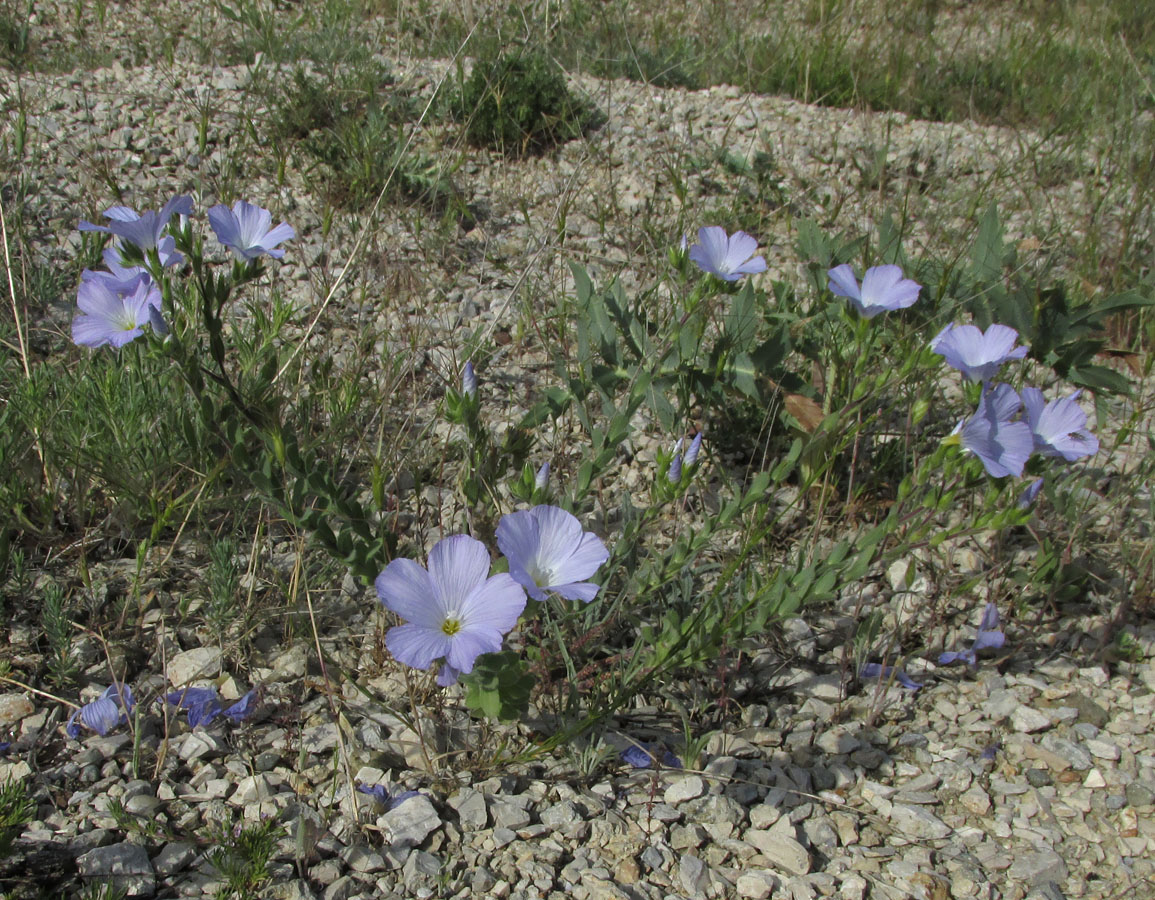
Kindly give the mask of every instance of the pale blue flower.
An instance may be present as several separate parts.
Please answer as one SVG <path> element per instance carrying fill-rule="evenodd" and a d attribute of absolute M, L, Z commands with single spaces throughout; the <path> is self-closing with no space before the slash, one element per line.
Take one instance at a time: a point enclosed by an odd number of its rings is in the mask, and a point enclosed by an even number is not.
<path fill-rule="evenodd" d="M 160 212 L 149 211 L 139 214 L 129 207 L 115 206 L 107 210 L 104 215 L 110 220 L 110 224 L 106 226 L 95 225 L 86 221 L 80 223 L 79 230 L 107 233 L 133 244 L 145 253 L 152 249 L 158 249 L 172 215 L 191 216 L 193 212 L 192 199 L 186 196 L 179 196 L 169 200 Z"/>
<path fill-rule="evenodd" d="M 691 467 L 696 464 L 701 449 L 703 438 L 703 432 L 698 432 L 693 439 L 684 456 L 683 462 L 686 467 Z"/>
<path fill-rule="evenodd" d="M 624 749 L 620 755 L 623 761 L 634 768 L 647 768 L 654 767 L 659 763 L 666 768 L 682 768 L 682 761 L 664 745 L 658 742 L 650 743 L 640 741 Z"/>
<path fill-rule="evenodd" d="M 1082 391 L 1075 391 L 1071 396 L 1046 402 L 1042 392 L 1032 387 L 1025 387 L 1021 393 L 1026 417 L 1034 436 L 1035 450 L 1045 455 L 1059 457 L 1069 462 L 1098 453 L 1099 440 L 1086 429 L 1087 415 L 1076 402 Z"/>
<path fill-rule="evenodd" d="M 858 674 L 861 679 L 876 679 L 882 681 L 888 681 L 892 679 L 902 686 L 913 691 L 919 690 L 923 685 L 914 681 L 903 670 L 890 666 L 886 666 L 876 663 L 865 663 Z"/>
<path fill-rule="evenodd" d="M 699 229 L 697 242 L 689 248 L 689 258 L 704 271 L 728 282 L 736 281 L 744 275 L 755 274 L 765 271 L 767 267 L 764 258 L 754 255 L 758 247 L 757 241 L 741 230 L 729 237 L 721 226 L 710 226 Z"/>
<path fill-rule="evenodd" d="M 443 660 L 453 671 L 454 676 L 471 672 L 478 655 L 500 651 L 504 635 L 514 627 L 525 606 L 525 592 L 508 573 L 488 577 L 490 562 L 488 551 L 480 541 L 465 535 L 456 535 L 440 540 L 429 553 L 428 570 L 409 559 L 394 559 L 374 582 L 381 603 L 407 622 L 388 631 L 385 644 L 396 659 L 414 668 L 428 670 L 436 660 Z"/>
<path fill-rule="evenodd" d="M 75 739 L 79 738 L 82 725 L 103 737 L 115 727 L 126 722 L 135 705 L 131 689 L 127 684 L 119 684 L 113 683 L 97 699 L 73 711 L 65 726 L 65 730 L 69 737 Z"/>
<path fill-rule="evenodd" d="M 950 665 L 956 662 L 964 662 L 973 667 L 977 665 L 977 654 L 979 650 L 1001 648 L 1005 642 L 1005 635 L 999 628 L 999 619 L 997 607 L 994 603 L 988 602 L 985 607 L 976 637 L 969 649 L 962 651 L 950 651 L 942 653 L 938 660 L 939 665 Z"/>
<path fill-rule="evenodd" d="M 220 243 L 230 249 L 238 260 L 251 260 L 265 254 L 278 259 L 284 256 L 284 249 L 275 249 L 277 245 L 296 236 L 293 228 L 286 223 L 272 227 L 270 211 L 241 200 L 236 202 L 231 210 L 223 205 L 214 206 L 208 212 L 209 222 Z"/>
<path fill-rule="evenodd" d="M 608 558 L 609 553 L 602 541 L 592 533 L 583 532 L 581 525 L 574 516 L 559 507 L 539 505 L 527 511 L 521 511 L 505 515 L 498 524 L 496 535 L 499 547 L 508 560 L 510 574 L 535 600 L 544 601 L 549 591 L 571 600 L 593 601 L 600 587 L 587 581 Z"/>
<path fill-rule="evenodd" d="M 1036 501 L 1037 497 L 1044 485 L 1044 477 L 1039 477 L 1029 485 L 1021 494 L 1017 502 L 1018 509 L 1027 509 Z"/>
<path fill-rule="evenodd" d="M 401 792 L 395 796 L 390 794 L 387 788 L 381 784 L 370 785 L 361 783 L 356 786 L 356 790 L 371 797 L 378 803 L 391 810 L 396 808 L 408 799 L 419 796 L 419 792 L 411 790 Z"/>
<path fill-rule="evenodd" d="M 912 280 L 903 278 L 902 269 L 896 265 L 886 265 L 867 268 L 860 287 L 850 265 L 843 264 L 828 270 L 829 289 L 833 294 L 847 298 L 860 315 L 868 320 L 883 312 L 907 308 L 917 301 L 922 286 Z"/>
<path fill-rule="evenodd" d="M 675 454 L 670 463 L 667 472 L 667 480 L 672 484 L 678 484 L 681 480 L 683 469 L 683 458 L 680 452 L 675 451 Z"/>
<path fill-rule="evenodd" d="M 930 343 L 930 350 L 942 356 L 949 365 L 960 371 L 968 381 L 986 381 L 994 377 L 1004 363 L 1010 360 L 1024 358 L 1028 352 L 1027 346 L 1015 346 L 1019 332 L 1008 326 L 993 323 L 984 332 L 972 325 L 955 325 L 951 322 Z"/>
<path fill-rule="evenodd" d="M 954 437 L 963 448 L 978 457 L 991 477 L 1020 476 L 1034 448 L 1034 439 L 1029 425 L 1020 421 L 1011 421 L 1022 405 L 1019 396 L 1008 384 L 984 388 L 978 408 L 974 415 L 959 424 Z"/>
<path fill-rule="evenodd" d="M 162 303 L 160 291 L 144 276 L 139 276 L 127 282 L 112 282 L 100 279 L 81 280 L 76 301 L 81 312 L 73 319 L 71 336 L 76 344 L 95 348 L 107 344 L 120 348 L 141 335 L 145 324 L 154 325 Z"/>
<path fill-rule="evenodd" d="M 550 463 L 546 460 L 538 470 L 535 476 L 534 486 L 536 490 L 543 490 L 548 486 L 550 471 Z"/>
<path fill-rule="evenodd" d="M 471 361 L 467 361 L 462 372 L 462 394 L 471 399 L 476 398 L 478 390 L 478 381 L 474 367 Z"/>
<path fill-rule="evenodd" d="M 251 715 L 256 694 L 256 689 L 251 690 L 226 709 L 215 688 L 188 687 L 178 691 L 171 692 L 164 697 L 165 702 L 187 711 L 188 721 L 190 728 L 195 728 L 201 725 L 208 726 L 219 715 L 224 715 L 237 724 Z"/>

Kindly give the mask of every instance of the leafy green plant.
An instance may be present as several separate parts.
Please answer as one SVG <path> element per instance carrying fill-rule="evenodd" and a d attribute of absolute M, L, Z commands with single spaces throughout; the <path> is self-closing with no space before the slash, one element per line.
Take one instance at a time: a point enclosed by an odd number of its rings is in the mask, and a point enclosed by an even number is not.
<path fill-rule="evenodd" d="M 540 152 L 556 145 L 579 137 L 598 122 L 599 116 L 592 106 L 571 93 L 559 68 L 545 53 L 528 50 L 484 57 L 476 61 L 468 79 L 461 84 L 459 97 L 451 104 L 456 117 L 464 122 L 465 138 L 474 145 L 489 147 L 513 157 Z"/>
<path fill-rule="evenodd" d="M 44 633 L 48 643 L 48 657 L 49 677 L 58 686 L 66 684 L 74 679 L 76 672 L 76 662 L 71 654 L 73 634 L 73 626 L 66 597 L 62 588 L 53 581 L 45 585 L 41 607 L 41 621 Z"/>
<path fill-rule="evenodd" d="M 253 900 L 270 878 L 269 865 L 278 840 L 284 832 L 283 826 L 274 819 L 266 818 L 251 825 L 239 823 L 230 829 L 221 828 L 211 838 L 217 845 L 207 852 L 207 859 L 226 881 L 214 895 L 218 900 Z"/>
<path fill-rule="evenodd" d="M 1057 375 L 1079 386 L 1119 394 L 1130 393 L 1129 381 L 1122 373 L 1096 361 L 1108 348 L 1107 327 L 1112 317 L 1129 314 L 1155 305 L 1155 296 L 1138 288 L 1102 298 L 1079 296 L 1065 283 L 1047 283 L 1016 266 L 1016 248 L 1007 244 L 997 211 L 993 203 L 984 214 L 966 265 L 944 274 L 945 283 L 937 289 L 944 306 L 950 309 L 950 298 L 959 298 L 954 308 L 973 314 L 978 325 L 985 327 L 994 321 L 1014 327 L 1030 349 L 1030 357 L 1053 369 Z"/>
<path fill-rule="evenodd" d="M 12 844 L 21 832 L 21 827 L 35 818 L 36 804 L 31 792 L 29 783 L 23 780 L 8 779 L 0 787 L 0 858 L 11 852 Z"/>
<path fill-rule="evenodd" d="M 318 180 L 333 205 L 360 210 L 372 204 L 384 188 L 390 198 L 413 200 L 440 211 L 455 205 L 463 213 L 465 207 L 450 177 L 444 172 L 442 164 L 408 146 L 403 127 L 418 117 L 418 110 L 408 97 L 392 86 L 388 72 L 377 62 L 368 62 L 324 79 L 313 77 L 300 68 L 294 70 L 291 82 L 274 94 L 274 113 L 269 133 L 275 146 L 291 141 L 322 175 Z"/>

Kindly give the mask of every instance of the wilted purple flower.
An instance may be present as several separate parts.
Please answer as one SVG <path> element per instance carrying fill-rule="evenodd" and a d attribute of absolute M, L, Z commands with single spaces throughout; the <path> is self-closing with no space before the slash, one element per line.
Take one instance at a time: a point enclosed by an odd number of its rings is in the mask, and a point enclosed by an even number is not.
<path fill-rule="evenodd" d="M 481 542 L 466 535 L 455 535 L 440 540 L 429 553 L 428 570 L 409 559 L 394 559 L 374 582 L 381 603 L 408 623 L 390 629 L 386 636 L 386 646 L 397 660 L 415 668 L 426 670 L 439 658 L 458 673 L 470 673 L 479 654 L 500 651 L 504 634 L 514 627 L 526 604 L 524 591 L 508 573 L 488 577 L 490 562 L 489 553 Z"/>
<path fill-rule="evenodd" d="M 1017 502 L 1018 509 L 1027 509 L 1034 503 L 1044 484 L 1044 478 L 1040 477 L 1031 483 L 1021 494 Z"/>
<path fill-rule="evenodd" d="M 462 372 L 462 394 L 471 399 L 476 398 L 478 389 L 478 380 L 473 365 L 471 361 L 467 361 Z"/>
<path fill-rule="evenodd" d="M 623 761 L 634 768 L 650 768 L 659 762 L 663 766 L 670 768 L 682 768 L 682 761 L 661 743 L 638 742 L 622 751 L 620 755 Z"/>
<path fill-rule="evenodd" d="M 109 282 L 98 279 L 82 280 L 78 290 L 77 301 L 81 313 L 74 318 L 72 325 L 72 336 L 75 343 L 95 348 L 107 344 L 119 348 L 140 336 L 144 325 L 153 323 L 154 316 L 160 312 L 161 293 L 145 276 L 137 276 L 134 280 L 120 283 L 120 289 L 114 291 Z M 149 310 L 155 306 L 155 313 Z"/>
<path fill-rule="evenodd" d="M 390 809 L 394 809 L 406 800 L 420 795 L 418 791 L 404 791 L 394 797 L 388 791 L 384 785 L 380 784 L 371 785 L 363 784 L 357 784 L 356 790 L 372 797 L 379 803 L 386 806 Z"/>
<path fill-rule="evenodd" d="M 0 756 L 7 755 L 11 747 L 11 742 L 5 741 L 0 741 Z"/>
<path fill-rule="evenodd" d="M 1014 347 L 1019 333 L 1008 326 L 993 323 L 983 332 L 973 325 L 955 325 L 951 322 L 930 343 L 930 349 L 943 357 L 948 364 L 962 372 L 964 378 L 973 381 L 985 381 L 993 378 L 1004 363 L 1013 359 L 1022 359 L 1029 352 L 1026 346 Z"/>
<path fill-rule="evenodd" d="M 208 726 L 221 711 L 222 705 L 216 690 L 211 688 L 190 687 L 177 691 L 171 692 L 165 696 L 165 702 L 187 711 L 189 728 L 195 728 L 202 724 Z"/>
<path fill-rule="evenodd" d="M 980 759 L 989 761 L 993 761 L 1001 747 L 1000 743 L 996 742 L 984 748 L 980 755 Z"/>
<path fill-rule="evenodd" d="M 741 230 L 729 237 L 721 226 L 709 226 L 699 229 L 698 240 L 689 250 L 689 258 L 704 271 L 728 282 L 736 281 L 744 275 L 760 273 L 766 270 L 767 266 L 764 258 L 754 255 L 758 247 L 757 241 Z"/>
<path fill-rule="evenodd" d="M 510 576 L 525 588 L 533 599 L 544 602 L 547 591 L 552 591 L 567 599 L 591 602 L 596 595 L 600 587 L 587 581 L 609 557 L 609 552 L 597 535 L 584 531 L 575 516 L 557 507 L 541 505 L 527 510 L 504 515 L 495 532 L 499 548 L 508 559 Z"/>
<path fill-rule="evenodd" d="M 217 716 L 222 714 L 238 723 L 251 714 L 256 689 L 251 690 L 226 710 L 216 690 L 212 688 L 189 687 L 178 691 L 171 692 L 164 697 L 165 702 L 187 711 L 189 727 L 194 729 L 201 725 L 208 726 Z"/>
<path fill-rule="evenodd" d="M 684 465 L 688 467 L 693 467 L 696 463 L 702 446 L 703 432 L 697 432 L 685 454 L 683 461 Z"/>
<path fill-rule="evenodd" d="M 984 389 L 978 408 L 974 415 L 960 423 L 953 438 L 966 450 L 976 455 L 982 462 L 988 474 L 997 478 L 1009 475 L 1020 476 L 1035 444 L 1029 424 L 1019 421 L 1010 421 L 1022 405 L 1019 396 L 1009 385 L 1000 384 Z"/>
<path fill-rule="evenodd" d="M 903 278 L 902 269 L 896 265 L 886 265 L 867 268 L 860 287 L 851 266 L 846 263 L 828 270 L 829 289 L 833 294 L 847 298 L 862 317 L 869 319 L 882 312 L 907 308 L 917 301 L 922 286 L 912 280 Z"/>
<path fill-rule="evenodd" d="M 1082 391 L 1076 391 L 1071 396 L 1046 402 L 1041 391 L 1032 387 L 1025 387 L 1021 394 L 1027 420 L 1034 436 L 1034 449 L 1045 455 L 1060 457 L 1069 462 L 1098 453 L 1099 440 L 1086 429 L 1087 415 L 1076 402 Z"/>
<path fill-rule="evenodd" d="M 922 684 L 914 681 L 903 670 L 890 666 L 886 666 L 876 663 L 865 663 L 860 670 L 859 675 L 860 679 L 876 679 L 884 681 L 892 678 L 905 688 L 915 691 L 921 688 Z"/>
<path fill-rule="evenodd" d="M 944 666 L 959 662 L 964 662 L 971 666 L 977 666 L 977 652 L 986 649 L 999 649 L 1005 644 L 1005 635 L 999 628 L 999 619 L 997 607 L 994 603 L 987 602 L 978 629 L 977 635 L 971 647 L 967 650 L 955 652 L 949 651 L 941 654 L 937 663 Z"/>
<path fill-rule="evenodd" d="M 79 738 L 82 725 L 102 736 L 120 724 L 126 723 L 134 705 L 131 689 L 127 684 L 119 684 L 113 683 L 97 699 L 74 710 L 66 724 L 65 730 L 69 737 L 75 739 Z"/>
<path fill-rule="evenodd" d="M 253 688 L 237 700 L 237 702 L 222 710 L 222 714 L 230 719 L 235 723 L 239 723 L 249 717 L 254 710 L 254 705 L 257 699 L 257 689 Z"/>
<path fill-rule="evenodd" d="M 538 470 L 535 476 L 534 487 L 538 490 L 543 490 L 548 486 L 550 471 L 550 463 L 546 460 Z"/>
<path fill-rule="evenodd" d="M 80 223 L 79 230 L 109 233 L 137 246 L 141 251 L 146 253 L 151 249 L 157 249 L 170 220 L 173 215 L 191 216 L 193 212 L 192 199 L 186 196 L 179 196 L 170 200 L 159 213 L 150 210 L 139 215 L 130 207 L 114 206 L 107 210 L 104 215 L 111 221 L 108 226 L 100 226 L 84 221 Z"/>
<path fill-rule="evenodd" d="M 209 222 L 220 243 L 229 248 L 238 260 L 251 260 L 265 254 L 278 259 L 283 257 L 285 250 L 275 249 L 278 244 L 295 237 L 295 230 L 285 222 L 272 228 L 270 211 L 242 200 L 236 202 L 231 210 L 223 205 L 214 206 L 208 212 Z"/>

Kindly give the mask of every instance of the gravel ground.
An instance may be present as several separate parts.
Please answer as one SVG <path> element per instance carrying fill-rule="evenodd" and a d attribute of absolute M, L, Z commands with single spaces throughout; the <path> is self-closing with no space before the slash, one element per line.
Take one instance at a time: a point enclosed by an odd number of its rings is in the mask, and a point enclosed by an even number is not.
<path fill-rule="evenodd" d="M 16 862 L 0 868 L 7 879 L 111 881 L 140 897 L 212 896 L 221 880 L 198 839 L 215 826 L 274 816 L 288 827 L 273 855 L 273 882 L 260 896 L 287 898 L 769 898 L 1110 898 L 1155 896 L 1155 628 L 1133 630 L 1142 658 L 1123 662 L 1104 651 L 1104 628 L 1127 586 L 1107 578 L 1101 596 L 1086 597 L 1038 622 L 1010 621 L 1006 648 L 971 671 L 909 664 L 921 690 L 853 682 L 843 661 L 852 596 L 808 623 L 790 623 L 783 641 L 754 650 L 734 689 L 735 710 L 685 768 L 633 769 L 619 759 L 632 740 L 680 742 L 661 708 L 641 706 L 611 726 L 599 754 L 597 747 L 493 774 L 476 769 L 431 778 L 415 733 L 346 684 L 337 721 L 310 653 L 257 637 L 255 654 L 221 691 L 233 700 L 258 683 L 263 693 L 255 716 L 239 726 L 221 719 L 194 731 L 149 709 L 130 733 L 66 739 L 61 705 L 17 689 L 0 695 L 0 729 L 13 736 L 0 778 L 35 777 L 39 814 L 18 840 Z M 966 202 L 997 181 L 1008 233 L 1024 238 L 1024 253 L 1084 217 L 1093 160 L 1071 160 L 1062 183 L 1039 184 L 1033 168 L 1039 139 L 1021 132 L 819 108 L 721 87 L 695 93 L 581 78 L 574 83 L 609 116 L 601 130 L 544 158 L 512 161 L 462 149 L 454 181 L 483 215 L 449 237 L 419 232 L 406 211 L 385 209 L 371 251 L 358 255 L 331 303 L 348 314 L 324 319 L 312 340 L 330 350 L 353 340 L 360 322 L 427 339 L 426 365 L 440 377 L 453 377 L 459 326 L 514 329 L 527 298 L 566 289 L 565 258 L 643 281 L 645 260 L 678 239 L 678 221 L 701 222 L 745 187 L 721 156 L 772 155 L 782 203 L 762 212 L 772 277 L 798 278 L 790 233 L 795 216 L 833 216 L 852 232 L 873 227 L 874 211 L 901 201 L 917 226 L 909 239 L 934 251 L 969 229 L 976 211 Z M 27 220 L 40 232 L 34 249 L 50 262 L 68 262 L 79 246 L 74 227 L 114 202 L 110 181 L 137 207 L 156 207 L 172 193 L 192 192 L 201 212 L 230 190 L 269 207 L 299 232 L 276 278 L 302 309 L 313 310 L 352 251 L 357 223 L 337 220 L 325 234 L 323 203 L 291 165 L 280 185 L 266 162 L 244 159 L 243 124 L 264 114 L 245 93 L 247 67 L 204 69 L 178 59 L 174 66 L 143 65 L 21 79 L 29 131 Z M 158 604 L 141 623 L 149 656 L 131 681 L 139 698 L 233 669 L 195 633 L 166 631 Z M 335 659 L 358 670 L 372 657 L 373 598 L 349 580 L 328 601 L 322 643 Z M 961 646 L 973 635 L 985 596 L 976 591 L 947 603 L 924 639 L 929 648 Z M 452 67 L 449 61 L 387 59 L 398 83 L 422 98 Z M 880 577 L 875 601 L 899 622 L 927 583 L 901 590 Z M 41 348 L 67 333 L 74 301 L 68 294 L 38 327 Z M 81 646 L 92 700 L 106 685 L 107 663 L 96 644 Z M 419 792 L 391 807 L 353 788 L 353 783 Z M 543 362 L 531 355 L 499 361 L 504 376 L 535 372 Z M 417 145 L 437 150 L 453 138 L 435 124 L 417 131 Z M 453 748 L 477 738 L 467 721 L 432 740 Z M 7 653 L 17 664 L 35 635 L 15 626 Z M 381 696 L 401 696 L 399 677 L 385 673 L 369 686 Z M 124 577 L 131 560 L 94 568 L 98 583 Z M 115 800 L 140 821 L 132 830 L 110 812 Z M 671 188 L 671 172 L 685 179 L 685 207 Z M 13 76 L 0 71 L 0 92 L 15 97 Z M 207 145 L 197 142 L 203 110 L 209 110 Z M 869 166 L 883 149 L 886 178 Z M 44 44 L 67 38 L 45 27 Z M 369 309 L 364 295 L 388 299 Z"/>

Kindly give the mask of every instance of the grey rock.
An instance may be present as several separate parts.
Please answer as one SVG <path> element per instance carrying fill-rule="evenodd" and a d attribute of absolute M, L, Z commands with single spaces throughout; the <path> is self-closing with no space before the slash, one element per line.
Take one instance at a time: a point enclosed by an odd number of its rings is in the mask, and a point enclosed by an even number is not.
<path fill-rule="evenodd" d="M 346 875 L 338 878 L 330 883 L 325 889 L 323 893 L 323 900 L 348 900 L 356 894 L 360 889 L 360 883 L 352 877 Z"/>
<path fill-rule="evenodd" d="M 928 810 L 923 807 L 894 803 L 891 809 L 889 816 L 891 823 L 906 836 L 927 839 L 939 839 L 947 837 L 953 831 L 950 827 Z"/>
<path fill-rule="evenodd" d="M 124 892 L 130 896 L 151 896 L 156 890 L 154 871 L 146 851 L 141 845 L 124 842 L 90 850 L 77 858 L 77 867 L 81 877 L 87 880 L 103 882 Z"/>
<path fill-rule="evenodd" d="M 681 803 L 701 797 L 706 791 L 706 784 L 700 775 L 689 775 L 673 781 L 664 793 L 664 799 L 666 803 L 675 806 Z"/>
<path fill-rule="evenodd" d="M 1128 806 L 1141 808 L 1155 804 L 1155 790 L 1148 786 L 1138 781 L 1132 781 L 1127 783 L 1124 789 L 1124 793 Z"/>
<path fill-rule="evenodd" d="M 795 876 L 800 876 L 810 873 L 811 861 L 809 853 L 801 843 L 781 830 L 775 829 L 767 831 L 748 829 L 743 836 L 744 842 L 756 848 L 770 863 L 774 868 Z"/>
<path fill-rule="evenodd" d="M 1069 697 L 1064 700 L 1076 709 L 1080 721 L 1087 722 L 1101 729 L 1106 726 L 1109 719 L 1109 715 L 1106 709 L 1094 700 L 1081 692 Z"/>
<path fill-rule="evenodd" d="M 680 859 L 678 876 L 683 889 L 692 896 L 697 896 L 702 894 L 709 880 L 709 873 L 704 863 L 698 858 L 692 855 L 686 854 Z"/>
<path fill-rule="evenodd" d="M 423 890 L 427 890 L 436 884 L 437 877 L 441 870 L 441 861 L 436 855 L 422 851 L 415 851 L 410 856 L 403 868 L 402 873 L 406 891 L 411 895 L 420 896 Z"/>
<path fill-rule="evenodd" d="M 463 788 L 448 798 L 448 803 L 457 813 L 461 828 L 466 832 L 482 830 L 488 825 L 488 812 L 484 795 L 479 791 L 469 788 Z"/>
<path fill-rule="evenodd" d="M 1062 856 L 1050 849 L 1015 853 L 1007 874 L 1013 882 L 1036 887 L 1048 882 L 1064 883 L 1068 876 L 1068 867 Z"/>
<path fill-rule="evenodd" d="M 1084 747 L 1069 740 L 1061 738 L 1054 734 L 1047 734 L 1040 743 L 1043 748 L 1055 754 L 1067 762 L 1077 771 L 1084 771 L 1091 768 L 1093 761 L 1091 755 Z"/>
<path fill-rule="evenodd" d="M 1044 713 L 1029 706 L 1020 705 L 1010 714 L 1012 728 L 1016 731 L 1029 734 L 1045 730 L 1051 727 L 1051 718 Z"/>
<path fill-rule="evenodd" d="M 489 892 L 496 884 L 497 880 L 493 873 L 486 867 L 482 866 L 473 870 L 470 880 L 470 886 L 473 893 L 478 894 Z"/>
<path fill-rule="evenodd" d="M 378 818 L 377 825 L 383 829 L 386 842 L 396 849 L 416 846 L 423 842 L 430 833 L 441 827 L 441 820 L 429 799 L 422 794 L 407 800 Z"/>
<path fill-rule="evenodd" d="M 759 871 L 741 873 L 738 878 L 735 885 L 738 896 L 755 900 L 765 900 L 773 895 L 775 891 L 779 889 L 781 883 L 779 879 L 771 873 Z"/>
<path fill-rule="evenodd" d="M 388 867 L 382 855 L 371 848 L 361 845 L 354 845 L 346 848 L 340 855 L 343 860 L 353 872 L 361 873 L 382 871 Z"/>
<path fill-rule="evenodd" d="M 568 800 L 564 800 L 541 811 L 540 816 L 541 823 L 555 829 L 565 829 L 575 826 L 583 821 L 583 816 L 574 803 Z"/>
<path fill-rule="evenodd" d="M 156 875 L 167 876 L 184 870 L 196 859 L 197 853 L 193 844 L 184 842 L 169 842 L 161 850 L 152 860 L 152 866 Z"/>
<path fill-rule="evenodd" d="M 494 828 L 501 828 L 515 831 L 530 824 L 532 817 L 526 807 L 526 802 L 516 802 L 509 798 L 495 798 L 490 804 L 490 812 L 493 820 Z"/>
<path fill-rule="evenodd" d="M 222 651 L 215 647 L 197 647 L 174 655 L 168 660 L 166 672 L 170 684 L 175 687 L 184 687 L 196 681 L 214 678 L 221 673 Z"/>

